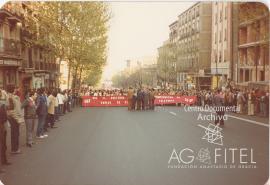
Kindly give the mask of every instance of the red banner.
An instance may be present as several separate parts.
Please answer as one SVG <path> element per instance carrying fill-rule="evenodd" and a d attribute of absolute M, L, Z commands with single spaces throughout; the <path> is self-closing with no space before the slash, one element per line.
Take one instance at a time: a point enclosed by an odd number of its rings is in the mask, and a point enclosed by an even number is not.
<path fill-rule="evenodd" d="M 116 106 L 128 106 L 128 101 L 126 96 L 83 96 L 82 99 L 82 106 L 85 107 L 97 107 Z M 180 103 L 190 105 L 195 103 L 196 101 L 196 96 L 167 96 L 161 95 L 163 96 L 155 96 L 155 105 L 164 105 Z"/>
<path fill-rule="evenodd" d="M 183 96 L 171 95 L 167 96 L 161 95 L 163 96 L 155 96 L 155 102 L 153 103 L 160 105 L 173 104 L 180 103 L 190 105 L 195 103 L 197 98 L 196 96 Z"/>
<path fill-rule="evenodd" d="M 114 106 L 127 106 L 128 104 L 127 97 L 125 96 L 83 96 L 82 99 L 82 106 L 85 107 L 97 107 Z"/>

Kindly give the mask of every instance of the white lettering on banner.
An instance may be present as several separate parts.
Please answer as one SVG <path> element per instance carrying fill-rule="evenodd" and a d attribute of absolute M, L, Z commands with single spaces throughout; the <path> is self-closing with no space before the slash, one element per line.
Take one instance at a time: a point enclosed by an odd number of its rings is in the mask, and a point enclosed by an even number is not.
<path fill-rule="evenodd" d="M 155 98 L 159 98 L 168 99 L 173 99 L 175 97 L 171 96 L 155 96 Z"/>
<path fill-rule="evenodd" d="M 127 96 L 84 96 L 82 101 L 84 105 L 82 105 L 87 107 L 90 106 L 103 106 L 101 105 L 110 106 L 114 106 L 112 105 L 119 106 L 126 106 L 128 105 Z M 195 102 L 196 100 L 196 96 L 188 98 L 188 101 L 185 101 L 184 96 L 155 96 L 156 98 L 154 102 L 154 104 L 175 104 L 179 103 L 190 104 Z"/>
<path fill-rule="evenodd" d="M 86 99 L 85 98 L 84 103 L 90 103 L 91 101 L 91 99 Z"/>
<path fill-rule="evenodd" d="M 119 96 L 114 96 L 116 97 L 111 97 L 112 100 L 122 100 L 126 98 L 122 96 L 117 97 Z"/>
<path fill-rule="evenodd" d="M 183 100 L 190 103 L 193 102 L 193 99 L 191 99 L 186 98 Z"/>
<path fill-rule="evenodd" d="M 105 105 L 112 104 L 111 101 L 101 101 L 101 104 Z"/>
<path fill-rule="evenodd" d="M 159 100 L 160 103 L 167 103 L 174 102 L 174 100 Z"/>

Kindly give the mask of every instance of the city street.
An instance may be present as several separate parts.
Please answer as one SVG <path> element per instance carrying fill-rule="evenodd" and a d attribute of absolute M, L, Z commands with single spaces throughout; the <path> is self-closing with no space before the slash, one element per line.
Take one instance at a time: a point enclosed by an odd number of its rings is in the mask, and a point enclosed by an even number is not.
<path fill-rule="evenodd" d="M 62 117 L 60 122 L 57 122 L 58 128 L 49 132 L 49 137 L 44 140 L 38 140 L 36 145 L 31 149 L 23 147 L 23 154 L 10 157 L 13 164 L 6 168 L 6 173 L 0 176 L 5 185 L 122 185 L 236 185 L 263 185 L 268 177 L 268 126 L 249 122 L 230 117 L 222 131 L 223 139 L 223 146 L 213 145 L 202 139 L 205 132 L 198 124 L 207 127 L 210 121 L 197 121 L 197 112 L 185 112 L 183 107 L 156 107 L 156 111 L 130 112 L 124 107 L 92 108 L 82 108 L 74 109 L 72 113 Z M 209 148 L 218 147 L 223 148 L 227 147 L 252 148 L 254 154 L 253 158 L 256 163 L 256 169 L 193 169 L 167 168 L 173 149 L 186 148 L 198 149 L 203 148 Z"/>

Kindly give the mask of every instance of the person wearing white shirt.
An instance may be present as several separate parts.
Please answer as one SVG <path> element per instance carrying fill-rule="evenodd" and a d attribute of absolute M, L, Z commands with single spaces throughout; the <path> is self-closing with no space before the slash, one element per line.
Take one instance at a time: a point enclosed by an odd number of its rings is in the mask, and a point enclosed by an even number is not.
<path fill-rule="evenodd" d="M 63 113 L 63 107 L 64 103 L 63 100 L 63 96 L 60 91 L 59 91 L 57 95 L 57 98 L 59 106 L 59 115 L 62 115 Z"/>
<path fill-rule="evenodd" d="M 66 90 L 64 90 L 62 94 L 63 104 L 63 114 L 65 114 L 67 109 L 67 99 Z"/>
<path fill-rule="evenodd" d="M 55 115 L 55 121 L 59 121 L 59 104 L 57 96 L 57 95 L 56 93 L 55 102 L 55 112 L 54 117 Z"/>

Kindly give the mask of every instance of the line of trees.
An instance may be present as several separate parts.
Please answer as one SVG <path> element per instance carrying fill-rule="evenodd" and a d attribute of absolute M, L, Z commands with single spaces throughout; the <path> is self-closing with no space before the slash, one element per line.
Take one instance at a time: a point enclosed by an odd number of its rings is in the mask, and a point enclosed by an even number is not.
<path fill-rule="evenodd" d="M 32 42 L 43 47 L 52 48 L 52 51 L 60 62 L 65 60 L 68 64 L 69 68 L 69 76 L 73 78 L 70 88 L 79 88 L 82 82 L 91 85 L 96 85 L 100 80 L 103 68 L 106 62 L 107 56 L 107 40 L 108 22 L 111 16 L 110 15 L 108 4 L 101 2 L 33 2 L 31 5 L 31 9 L 34 13 L 25 17 L 25 24 L 32 36 Z"/>

